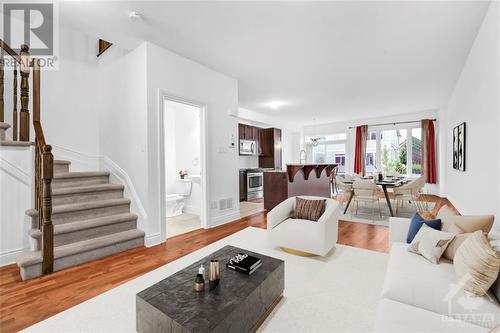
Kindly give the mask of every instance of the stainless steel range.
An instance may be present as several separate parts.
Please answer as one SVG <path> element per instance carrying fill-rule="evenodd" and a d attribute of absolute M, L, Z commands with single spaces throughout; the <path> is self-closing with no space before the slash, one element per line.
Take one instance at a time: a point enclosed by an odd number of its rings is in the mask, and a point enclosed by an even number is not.
<path fill-rule="evenodd" d="M 263 197 L 263 172 L 259 170 L 248 170 L 247 173 L 247 200 L 249 200 Z"/>

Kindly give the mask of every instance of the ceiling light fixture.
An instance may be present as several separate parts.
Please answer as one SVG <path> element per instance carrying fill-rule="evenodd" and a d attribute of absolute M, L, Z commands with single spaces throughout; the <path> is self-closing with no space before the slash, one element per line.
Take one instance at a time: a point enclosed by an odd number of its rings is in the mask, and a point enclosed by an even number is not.
<path fill-rule="evenodd" d="M 274 110 L 285 105 L 286 105 L 286 103 L 282 101 L 272 101 L 265 104 L 265 105 L 270 108 Z"/>
<path fill-rule="evenodd" d="M 322 141 L 326 139 L 324 136 L 316 136 L 318 135 L 309 138 L 309 144 L 310 144 L 314 147 L 318 146 L 318 144 Z M 313 131 L 316 132 L 317 132 L 316 123 L 316 118 L 313 118 Z"/>
<path fill-rule="evenodd" d="M 140 13 L 133 11 L 132 10 L 129 14 L 130 21 L 131 20 L 137 22 L 142 21 L 142 15 Z"/>

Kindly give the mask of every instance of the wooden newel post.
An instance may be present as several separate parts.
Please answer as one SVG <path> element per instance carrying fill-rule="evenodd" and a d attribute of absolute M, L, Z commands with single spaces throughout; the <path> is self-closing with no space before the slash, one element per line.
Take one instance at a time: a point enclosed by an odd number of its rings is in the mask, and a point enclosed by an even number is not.
<path fill-rule="evenodd" d="M 28 105 L 29 107 L 29 82 L 30 66 L 29 47 L 24 44 L 21 47 L 20 57 L 21 61 L 20 68 L 21 81 L 20 90 L 20 95 L 21 105 L 19 121 L 19 141 L 29 141 L 30 131 L 29 125 L 30 121 L 29 112 Z"/>
<path fill-rule="evenodd" d="M 18 73 L 17 68 L 17 64 L 18 63 L 14 62 L 13 79 L 13 126 L 12 137 L 13 141 L 17 141 L 18 139 L 18 113 L 17 109 L 18 91 L 17 93 L 18 88 L 17 77 Z"/>
<path fill-rule="evenodd" d="M 47 274 L 52 273 L 54 269 L 54 250 L 53 227 L 51 218 L 52 210 L 52 191 L 51 184 L 53 176 L 53 156 L 51 152 L 51 145 L 44 145 L 42 148 L 42 165 L 41 169 L 42 173 L 42 205 L 39 210 L 39 214 L 42 214 L 42 232 L 43 236 L 42 249 L 43 262 L 42 263 L 42 273 Z"/>

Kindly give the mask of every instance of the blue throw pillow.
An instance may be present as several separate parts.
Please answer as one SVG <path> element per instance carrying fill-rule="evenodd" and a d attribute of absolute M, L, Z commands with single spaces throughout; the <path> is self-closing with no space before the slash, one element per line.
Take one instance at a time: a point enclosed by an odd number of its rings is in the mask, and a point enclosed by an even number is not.
<path fill-rule="evenodd" d="M 407 243 L 411 243 L 423 224 L 425 224 L 430 227 L 434 229 L 439 230 L 441 229 L 441 219 L 430 220 L 426 220 L 421 217 L 419 213 L 415 213 L 411 220 L 410 226 L 408 232 L 407 239 Z"/>

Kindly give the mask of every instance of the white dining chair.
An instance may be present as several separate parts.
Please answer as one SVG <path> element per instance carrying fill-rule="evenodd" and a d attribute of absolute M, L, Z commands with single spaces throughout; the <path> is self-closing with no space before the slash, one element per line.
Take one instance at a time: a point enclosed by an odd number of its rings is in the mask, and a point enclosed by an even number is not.
<path fill-rule="evenodd" d="M 355 212 L 357 214 L 359 206 L 359 202 L 371 203 L 372 207 L 372 218 L 374 214 L 374 210 L 376 203 L 378 206 L 379 214 L 382 219 L 381 207 L 380 204 L 380 200 L 381 190 L 373 181 L 369 180 L 356 180 L 353 184 L 354 197 L 353 198 L 356 208 Z"/>
<path fill-rule="evenodd" d="M 395 205 L 396 205 L 396 214 L 398 213 L 399 209 L 404 207 L 404 203 L 407 201 L 414 206 L 417 211 L 421 212 L 425 209 L 420 199 L 423 189 L 426 183 L 426 180 L 424 176 L 422 176 L 409 182 L 408 183 L 393 189 Z"/>
<path fill-rule="evenodd" d="M 347 199 L 350 197 L 353 190 L 352 184 L 344 182 L 346 181 L 346 177 L 342 175 L 337 175 L 336 181 L 336 185 L 337 189 L 336 198 L 339 202 L 343 203 Z"/>

